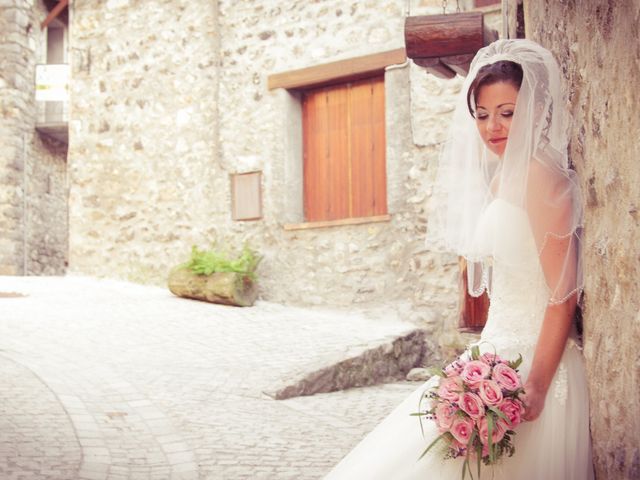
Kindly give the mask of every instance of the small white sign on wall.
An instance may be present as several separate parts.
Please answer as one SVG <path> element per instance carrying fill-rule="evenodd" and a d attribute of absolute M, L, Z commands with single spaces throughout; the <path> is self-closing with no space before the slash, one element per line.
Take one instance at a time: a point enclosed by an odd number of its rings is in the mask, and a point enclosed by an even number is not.
<path fill-rule="evenodd" d="M 36 66 L 36 101 L 57 101 L 64 102 L 68 100 L 69 76 L 69 64 L 42 64 Z"/>

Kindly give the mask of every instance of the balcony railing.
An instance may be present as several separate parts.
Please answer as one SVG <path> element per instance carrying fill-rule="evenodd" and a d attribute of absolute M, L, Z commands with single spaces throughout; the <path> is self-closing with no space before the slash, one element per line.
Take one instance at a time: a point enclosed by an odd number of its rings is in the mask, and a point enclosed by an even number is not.
<path fill-rule="evenodd" d="M 67 144 L 68 142 L 69 64 L 42 64 L 36 66 L 36 96 L 37 110 L 36 129 L 41 132 Z"/>

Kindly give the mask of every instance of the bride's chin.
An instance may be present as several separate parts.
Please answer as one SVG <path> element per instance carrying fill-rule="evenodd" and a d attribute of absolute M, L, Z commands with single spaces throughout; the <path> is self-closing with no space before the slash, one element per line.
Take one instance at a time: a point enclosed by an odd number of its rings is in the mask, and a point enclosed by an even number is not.
<path fill-rule="evenodd" d="M 489 151 L 501 160 L 504 155 L 504 149 L 500 149 L 488 148 Z"/>

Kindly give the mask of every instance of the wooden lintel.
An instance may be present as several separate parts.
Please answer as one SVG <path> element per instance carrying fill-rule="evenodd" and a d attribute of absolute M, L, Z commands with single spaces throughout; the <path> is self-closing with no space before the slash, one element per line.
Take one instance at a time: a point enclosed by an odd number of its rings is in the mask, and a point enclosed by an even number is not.
<path fill-rule="evenodd" d="M 395 64 L 400 64 L 406 62 L 406 53 L 404 48 L 398 49 L 365 56 L 328 63 L 311 67 L 268 75 L 268 86 L 269 90 L 280 88 L 292 89 L 323 85 L 331 82 L 362 78 L 383 71 L 385 67 Z"/>
<path fill-rule="evenodd" d="M 41 30 L 44 30 L 64 9 L 68 4 L 70 0 L 59 0 L 58 4 L 52 9 L 46 18 L 41 24 Z"/>
<path fill-rule="evenodd" d="M 441 57 L 465 54 L 474 54 L 483 46 L 484 40 L 483 15 L 480 11 L 441 15 L 427 15 L 407 17 L 405 23 L 405 41 L 407 56 L 413 58 Z"/>
<path fill-rule="evenodd" d="M 443 63 L 441 62 L 439 58 L 414 58 L 413 61 L 415 64 L 425 68 L 426 72 L 434 75 L 440 78 L 446 79 L 450 79 L 456 77 L 456 72 Z"/>

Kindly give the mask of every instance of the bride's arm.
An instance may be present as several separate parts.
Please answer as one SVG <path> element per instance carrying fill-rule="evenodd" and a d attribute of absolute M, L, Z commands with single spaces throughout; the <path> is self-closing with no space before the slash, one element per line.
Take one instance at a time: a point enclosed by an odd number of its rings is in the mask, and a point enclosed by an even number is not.
<path fill-rule="evenodd" d="M 530 373 L 524 385 L 526 406 L 525 419 L 530 421 L 536 419 L 544 408 L 545 398 L 562 356 L 570 330 L 576 303 L 576 293 L 562 304 L 547 306 L 542 326 L 537 343 Z"/>
<path fill-rule="evenodd" d="M 577 239 L 574 235 L 572 199 L 566 177 L 556 176 L 541 168 L 535 167 L 530 170 L 528 208 L 531 223 L 539 250 L 539 260 L 550 293 L 550 297 L 537 342 L 530 372 L 525 384 L 526 420 L 532 420 L 538 417 L 544 407 L 545 398 L 562 356 L 571 328 L 577 301 L 576 287 L 578 262 Z"/>

